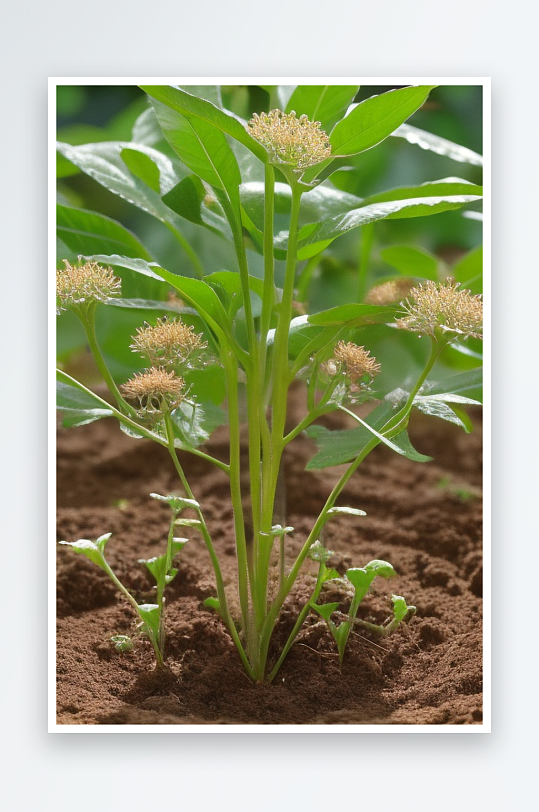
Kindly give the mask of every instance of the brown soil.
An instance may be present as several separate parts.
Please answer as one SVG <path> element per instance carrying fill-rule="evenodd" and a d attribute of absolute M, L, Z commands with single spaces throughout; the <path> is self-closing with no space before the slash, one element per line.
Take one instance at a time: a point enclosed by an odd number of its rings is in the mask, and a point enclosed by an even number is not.
<path fill-rule="evenodd" d="M 133 611 L 99 569 L 67 548 L 58 547 L 57 722 L 62 725 L 307 724 L 329 725 L 398 724 L 482 724 L 482 586 L 481 429 L 469 435 L 446 423 L 416 415 L 409 431 L 416 449 L 435 458 L 428 464 L 413 463 L 384 448 L 375 449 L 350 482 L 339 503 L 363 508 L 368 515 L 359 519 L 343 518 L 327 524 L 323 542 L 336 553 L 334 566 L 361 566 L 374 558 L 388 559 L 399 573 L 395 581 L 376 580 L 357 616 L 380 624 L 389 614 L 388 594 L 399 593 L 417 606 L 417 616 L 383 641 L 367 634 L 351 634 L 341 674 L 332 637 L 318 617 L 310 617 L 273 684 L 253 685 L 243 671 L 234 647 L 219 618 L 202 604 L 205 598 L 215 594 L 214 578 L 207 552 L 195 533 L 182 553 L 177 579 L 168 588 L 167 621 L 167 670 L 156 672 L 150 643 L 137 637 Z M 114 534 L 106 549 L 109 562 L 140 603 L 152 601 L 151 580 L 137 560 L 162 553 L 169 521 L 168 508 L 148 497 L 151 492 L 166 494 L 177 490 L 177 479 L 166 451 L 148 441 L 128 439 L 111 419 L 58 433 L 58 539 L 94 538 L 108 531 Z M 289 552 L 298 551 L 340 470 L 304 472 L 313 447 L 307 438 L 299 438 L 288 456 L 286 482 L 287 522 L 296 528 Z M 202 502 L 230 595 L 234 601 L 235 550 L 226 476 L 195 457 L 181 455 L 196 497 Z M 306 567 L 296 590 L 285 606 L 275 637 L 274 658 L 313 582 L 314 567 Z M 133 651 L 118 653 L 109 639 L 114 634 L 129 634 L 136 640 Z M 210 445 L 212 454 L 226 458 L 226 430 L 217 430 Z M 334 590 L 325 597 L 329 600 L 346 600 Z"/>

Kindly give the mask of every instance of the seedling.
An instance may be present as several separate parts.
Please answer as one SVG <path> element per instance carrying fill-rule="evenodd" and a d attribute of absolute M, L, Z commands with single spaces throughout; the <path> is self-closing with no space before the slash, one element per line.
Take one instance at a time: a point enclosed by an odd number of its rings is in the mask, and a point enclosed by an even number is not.
<path fill-rule="evenodd" d="M 370 299 L 340 305 L 318 313 L 297 314 L 296 291 L 303 299 L 314 264 L 335 238 L 353 229 L 389 217 L 417 216 L 453 209 L 480 199 L 481 188 L 454 179 L 386 193 L 381 200 L 364 201 L 330 186 L 329 177 L 351 157 L 370 149 L 393 133 L 427 98 L 432 86 L 401 88 L 352 106 L 357 88 L 297 87 L 286 109 L 256 113 L 248 124 L 216 104 L 178 87 L 147 86 L 153 119 L 176 156 L 175 161 L 145 144 L 58 146 L 64 157 L 169 225 L 192 260 L 196 278 L 176 274 L 149 260 L 141 247 L 139 256 L 101 255 L 80 258 L 78 266 L 66 261 L 57 278 L 58 304 L 78 315 L 113 404 L 60 370 L 59 405 L 69 426 L 113 415 L 128 434 L 152 440 L 167 449 L 178 476 L 182 496 L 158 497 L 173 510 L 165 554 L 143 562 L 156 580 L 156 603 L 139 606 L 110 570 L 103 553 L 108 534 L 96 542 L 78 541 L 69 545 L 102 567 L 134 607 L 161 663 L 164 657 L 165 588 L 177 573 L 172 561 L 185 541 L 172 535 L 176 526 L 202 536 L 215 576 L 217 595 L 205 603 L 219 614 L 232 637 L 247 674 L 255 681 L 273 680 L 311 610 L 324 617 L 337 642 L 341 664 L 352 627 L 359 624 L 374 629 L 355 616 L 373 578 L 394 576 L 392 564 L 377 560 L 347 571 L 344 581 L 354 590 L 349 611 L 338 625 L 332 619 L 338 605 L 319 603 L 325 581 L 337 577 L 319 540 L 326 524 L 335 518 L 352 521 L 365 515 L 359 506 L 338 505 L 345 486 L 368 454 L 381 443 L 411 460 L 428 460 L 412 448 L 406 429 L 413 407 L 469 428 L 461 406 L 478 402 L 461 393 L 478 386 L 476 370 L 458 374 L 440 386 L 429 378 L 443 350 L 481 334 L 482 300 L 457 282 L 414 279 Z M 276 509 L 285 449 L 304 431 L 316 440 L 318 450 L 308 469 L 347 464 L 297 553 L 292 556 L 286 541 L 292 532 Z M 194 453 L 227 474 L 233 506 L 239 611 L 233 611 L 209 528 L 176 451 Z M 103 306 L 161 308 L 170 314 L 140 326 L 129 346 L 148 366 L 118 385 L 101 353 L 96 333 L 95 310 Z M 387 338 L 397 344 L 404 331 L 427 337 L 431 353 L 411 384 L 409 370 L 402 370 L 402 388 L 387 393 L 374 387 L 382 364 L 368 350 L 371 329 L 386 325 Z M 225 383 L 230 447 L 226 462 L 200 448 L 208 438 L 213 410 L 198 388 L 205 374 L 219 370 Z M 181 217 L 209 229 L 233 245 L 238 268 L 208 272 L 181 236 Z M 284 602 L 292 592 L 308 556 L 320 565 L 312 594 L 299 611 L 297 621 L 280 653 L 270 655 L 272 639 Z M 147 283 L 164 282 L 174 291 L 175 302 L 124 299 L 113 266 Z M 307 410 L 294 427 L 287 424 L 288 389 L 296 378 L 305 381 Z M 241 484 L 240 435 L 242 408 L 247 413 L 250 507 L 246 512 Z M 318 418 L 340 409 L 358 424 L 355 428 L 336 432 L 316 424 Z M 400 596 L 393 596 L 394 618 L 376 630 L 385 636 L 414 612 Z M 358 416 L 356 406 L 374 398 L 380 402 L 366 417 Z M 246 241 L 262 256 L 263 267 L 256 275 Z M 276 228 L 276 212 L 287 215 L 287 229 Z M 277 276 L 276 259 L 286 261 L 282 275 Z M 269 578 L 274 559 L 277 563 L 276 578 Z"/>

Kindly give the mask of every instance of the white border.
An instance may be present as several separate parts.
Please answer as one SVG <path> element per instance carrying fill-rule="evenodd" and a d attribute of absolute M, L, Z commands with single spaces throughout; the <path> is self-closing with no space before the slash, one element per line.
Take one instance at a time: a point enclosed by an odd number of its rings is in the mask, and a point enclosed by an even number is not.
<path fill-rule="evenodd" d="M 484 218 L 483 223 L 485 322 L 484 351 L 484 473 L 483 544 L 484 559 L 483 620 L 483 721 L 481 725 L 61 725 L 56 723 L 56 540 L 56 426 L 55 413 L 56 307 L 55 292 L 51 283 L 48 290 L 48 365 L 49 369 L 48 404 L 49 413 L 48 428 L 48 505 L 49 554 L 48 561 L 48 733 L 218 733 L 222 734 L 237 733 L 354 733 L 490 733 L 492 694 L 491 669 L 491 366 L 491 84 L 490 78 L 438 77 L 346 77 L 342 78 L 266 77 L 170 77 L 68 77 L 50 77 L 48 83 L 48 265 L 51 275 L 56 266 L 56 86 L 61 85 L 91 85 L 95 86 L 161 84 L 209 85 L 216 84 L 319 84 L 398 85 L 421 84 L 446 85 L 481 85 L 483 89 Z"/>

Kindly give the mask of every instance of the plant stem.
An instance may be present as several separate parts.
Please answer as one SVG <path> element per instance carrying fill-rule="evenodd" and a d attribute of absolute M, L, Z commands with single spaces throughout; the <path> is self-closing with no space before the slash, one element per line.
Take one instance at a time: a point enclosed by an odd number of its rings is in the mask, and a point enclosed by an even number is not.
<path fill-rule="evenodd" d="M 95 328 L 95 307 L 83 314 L 79 312 L 79 317 L 83 325 L 91 352 L 101 375 L 109 390 L 117 402 L 121 411 L 131 415 L 136 414 L 136 411 L 124 400 L 109 371 L 101 353 L 97 340 Z"/>
<path fill-rule="evenodd" d="M 268 613 L 262 635 L 261 650 L 267 652 L 272 632 L 279 613 L 299 574 L 301 568 L 313 543 L 319 538 L 319 534 L 325 522 L 328 511 L 334 506 L 337 499 L 353 474 L 368 455 L 381 441 L 378 437 L 373 436 L 372 440 L 366 445 L 358 456 L 349 466 L 334 487 L 325 504 L 291 570 L 284 582 Z M 432 369 L 444 347 L 445 343 L 438 343 L 433 337 L 430 356 L 424 368 L 410 394 L 404 407 L 385 424 L 380 433 L 387 437 L 400 431 L 404 428 L 410 413 L 414 399 Z M 271 673 L 273 679 L 277 670 L 276 666 Z M 281 657 L 279 663 L 283 661 Z"/>
<path fill-rule="evenodd" d="M 219 611 L 230 632 L 244 666 L 248 674 L 254 679 L 254 674 L 244 649 L 242 645 L 232 618 L 229 611 L 224 584 L 218 558 L 215 552 L 207 526 L 200 507 L 196 508 L 200 521 L 200 530 L 209 553 L 214 571 L 219 602 Z M 186 477 L 177 455 L 173 440 L 173 428 L 170 416 L 167 412 L 165 419 L 167 430 L 168 448 L 175 467 L 184 488 L 187 498 L 191 499 L 196 502 L 195 498 Z"/>

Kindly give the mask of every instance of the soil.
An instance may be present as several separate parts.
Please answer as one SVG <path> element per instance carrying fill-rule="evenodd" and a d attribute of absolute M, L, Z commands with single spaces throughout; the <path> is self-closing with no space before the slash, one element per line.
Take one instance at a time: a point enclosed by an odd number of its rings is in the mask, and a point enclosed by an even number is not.
<path fill-rule="evenodd" d="M 456 426 L 418 414 L 413 416 L 409 434 L 416 449 L 435 458 L 429 464 L 414 463 L 381 446 L 372 452 L 348 485 L 338 503 L 363 508 L 368 516 L 337 518 L 326 525 L 323 544 L 335 552 L 332 564 L 343 571 L 349 566 L 363 566 L 373 558 L 390 560 L 399 576 L 390 582 L 377 578 L 357 617 L 381 624 L 389 615 L 391 593 L 400 594 L 417 607 L 417 615 L 387 638 L 379 639 L 366 632 L 351 634 L 341 673 L 333 639 L 321 618 L 311 615 L 273 683 L 253 685 L 242 669 L 236 650 L 220 619 L 202 602 L 217 591 L 207 551 L 195 531 L 179 558 L 179 574 L 167 591 L 167 669 L 156 670 L 151 644 L 138 635 L 132 609 L 96 565 L 58 545 L 57 624 L 57 721 L 59 725 L 305 725 L 476 725 L 482 723 L 482 572 L 481 433 L 480 414 L 472 414 L 477 429 L 468 435 Z M 166 450 L 148 441 L 128 438 L 111 419 L 74 429 L 58 429 L 58 540 L 93 539 L 109 531 L 113 534 L 106 551 L 109 562 L 140 603 L 153 601 L 150 576 L 138 560 L 163 553 L 169 518 L 168 508 L 148 495 L 177 492 L 177 479 Z M 300 548 L 341 469 L 305 472 L 305 465 L 315 449 L 311 441 L 301 436 L 290 446 L 286 461 L 286 522 L 296 530 L 287 543 L 290 556 Z M 226 475 L 190 454 L 179 455 L 196 496 L 200 500 L 220 559 L 231 604 L 235 604 L 235 554 L 232 515 Z M 273 662 L 312 586 L 315 567 L 312 563 L 304 570 L 294 593 L 286 603 L 274 638 Z M 216 431 L 207 447 L 213 455 L 226 460 L 227 438 L 224 427 Z M 109 639 L 116 634 L 130 635 L 136 644 L 130 652 L 119 653 Z M 340 602 L 346 612 L 346 596 L 333 585 L 323 600 Z M 339 415 L 332 427 L 348 427 L 347 415 Z"/>

